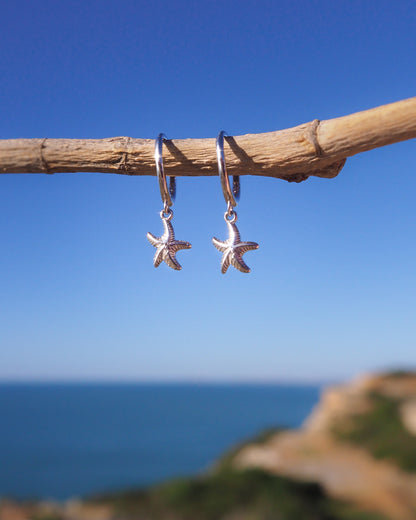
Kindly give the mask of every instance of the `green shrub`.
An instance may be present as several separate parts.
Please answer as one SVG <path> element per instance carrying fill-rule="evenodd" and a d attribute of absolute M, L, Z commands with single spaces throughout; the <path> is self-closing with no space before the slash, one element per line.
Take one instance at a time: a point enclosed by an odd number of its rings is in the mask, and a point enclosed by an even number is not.
<path fill-rule="evenodd" d="M 406 471 L 411 472 L 416 472 L 416 437 L 409 432 L 402 423 L 399 410 L 402 400 L 382 395 L 374 392 L 370 397 L 372 405 L 370 410 L 364 413 L 357 414 L 347 423 L 338 425 L 333 431 L 336 436 L 342 440 L 356 444 L 369 451 L 377 458 L 390 460 Z"/>
<path fill-rule="evenodd" d="M 133 492 L 114 495 L 106 499 L 115 507 L 117 516 L 138 520 L 150 518 L 154 520 L 247 520 L 385 520 L 381 516 L 359 512 L 346 505 L 328 498 L 322 488 L 316 483 L 299 482 L 286 478 L 272 475 L 260 470 L 249 470 L 241 471 L 226 469 L 200 478 L 179 479 L 152 488 L 145 492 Z"/>

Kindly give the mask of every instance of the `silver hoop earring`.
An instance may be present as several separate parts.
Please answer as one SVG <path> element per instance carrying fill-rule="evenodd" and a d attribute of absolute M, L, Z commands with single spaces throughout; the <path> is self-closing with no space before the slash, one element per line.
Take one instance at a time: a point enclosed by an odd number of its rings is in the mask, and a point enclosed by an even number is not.
<path fill-rule="evenodd" d="M 175 256 L 177 252 L 183 249 L 190 249 L 191 245 L 189 242 L 176 240 L 173 228 L 171 222 L 173 215 L 171 207 L 176 194 L 176 181 L 175 177 L 170 177 L 169 188 L 168 187 L 163 165 L 163 142 L 167 139 L 162 132 L 155 141 L 155 158 L 157 175 L 160 189 L 161 197 L 164 205 L 160 215 L 164 228 L 164 234 L 160 237 L 156 237 L 148 231 L 147 236 L 149 242 L 157 249 L 153 261 L 154 266 L 158 267 L 163 260 L 170 268 L 177 270 L 181 270 L 182 268 Z"/>
<path fill-rule="evenodd" d="M 237 218 L 237 214 L 233 208 L 237 206 L 236 199 L 238 200 L 240 193 L 240 184 L 238 175 L 233 177 L 233 190 L 231 190 L 225 162 L 224 145 L 224 140 L 225 132 L 221 131 L 216 140 L 216 148 L 219 174 L 224 197 L 227 204 L 227 210 L 223 216 L 227 224 L 229 234 L 229 238 L 224 241 L 219 241 L 215 236 L 212 240 L 214 246 L 223 254 L 221 262 L 221 271 L 224 275 L 230 265 L 244 273 L 249 273 L 250 269 L 245 263 L 242 258 L 243 254 L 251 250 L 258 249 L 259 245 L 254 242 L 242 242 L 239 231 L 236 225 Z"/>

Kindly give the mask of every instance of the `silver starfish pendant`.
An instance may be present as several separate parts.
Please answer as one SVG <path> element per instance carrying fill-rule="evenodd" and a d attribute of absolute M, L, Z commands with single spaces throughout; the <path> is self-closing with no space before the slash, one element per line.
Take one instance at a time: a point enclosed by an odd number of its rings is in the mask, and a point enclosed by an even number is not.
<path fill-rule="evenodd" d="M 190 249 L 191 245 L 189 242 L 176 240 L 172 224 L 170 223 L 171 215 L 167 218 L 161 215 L 164 228 L 164 232 L 162 236 L 158 238 L 149 232 L 146 234 L 149 241 L 156 249 L 156 251 L 153 262 L 154 266 L 158 267 L 163 260 L 170 268 L 177 270 L 181 270 L 182 268 L 175 256 L 178 251 L 184 249 Z"/>
<path fill-rule="evenodd" d="M 213 244 L 223 255 L 221 263 L 221 272 L 226 274 L 227 268 L 231 265 L 238 270 L 244 273 L 249 273 L 250 269 L 243 260 L 242 255 L 248 251 L 258 249 L 259 245 L 254 242 L 241 242 L 240 233 L 235 223 L 235 218 L 232 222 L 226 218 L 229 234 L 228 240 L 224 241 L 219 241 L 215 236 L 212 240 Z"/>

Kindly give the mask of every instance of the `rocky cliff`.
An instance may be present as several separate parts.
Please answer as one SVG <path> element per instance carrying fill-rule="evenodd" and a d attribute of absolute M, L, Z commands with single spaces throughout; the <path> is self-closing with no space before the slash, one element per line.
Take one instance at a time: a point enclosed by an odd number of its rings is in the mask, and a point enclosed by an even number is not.
<path fill-rule="evenodd" d="M 286 476 L 299 480 L 312 480 L 320 483 L 330 496 L 353 503 L 361 508 L 379 512 L 393 520 L 416 520 L 416 373 L 397 373 L 362 377 L 349 384 L 330 388 L 324 391 L 320 402 L 299 431 L 286 431 L 272 436 L 265 442 L 246 445 L 234 457 L 233 464 L 239 468 L 261 468 L 274 474 Z"/>

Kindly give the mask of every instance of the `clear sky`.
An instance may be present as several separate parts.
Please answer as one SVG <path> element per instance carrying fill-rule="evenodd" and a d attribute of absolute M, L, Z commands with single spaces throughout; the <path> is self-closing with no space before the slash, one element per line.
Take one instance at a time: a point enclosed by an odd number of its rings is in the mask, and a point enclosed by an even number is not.
<path fill-rule="evenodd" d="M 152 265 L 154 250 L 145 237 L 148 231 L 161 235 L 160 198 L 156 178 L 102 174 L 0 175 L 0 380 L 167 380 L 239 380 L 310 381 L 346 378 L 368 370 L 415 366 L 416 300 L 416 143 L 414 139 L 350 158 L 340 175 L 332 180 L 312 178 L 300 184 L 259 177 L 243 176 L 241 200 L 237 208 L 242 239 L 259 242 L 261 248 L 244 256 L 252 271 L 248 276 L 230 268 L 226 275 L 220 274 L 220 254 L 211 244 L 211 236 L 225 239 L 224 204 L 217 177 L 179 178 L 174 220 L 177 238 L 192 242 L 192 250 L 178 252 L 182 272 Z M 153 139 L 162 131 L 171 138 L 215 137 L 222 128 L 232 135 L 272 131 L 313 120 L 333 118 L 416 95 L 416 8 L 413 0 L 343 1 L 272 0 L 210 2 L 101 0 L 41 1 L 3 2 L 0 41 L 0 138 L 36 137 L 99 138 L 123 135 Z"/>

